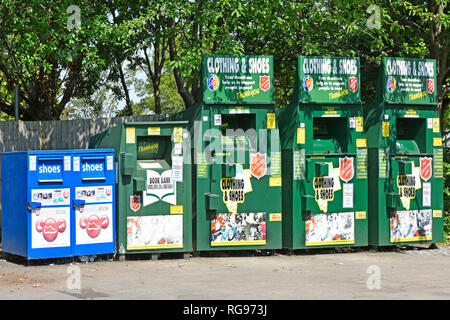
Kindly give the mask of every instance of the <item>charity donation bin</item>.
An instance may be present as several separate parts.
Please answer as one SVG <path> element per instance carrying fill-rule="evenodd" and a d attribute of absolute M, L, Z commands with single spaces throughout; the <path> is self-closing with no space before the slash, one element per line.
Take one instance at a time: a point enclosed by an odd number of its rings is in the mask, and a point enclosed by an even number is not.
<path fill-rule="evenodd" d="M 283 248 L 294 249 L 367 245 L 368 234 L 367 205 L 367 147 L 363 127 L 364 123 L 360 89 L 360 68 L 359 58 L 312 56 L 300 56 L 298 60 L 292 104 L 278 110 L 277 114 L 282 149 L 283 211 Z"/>
<path fill-rule="evenodd" d="M 117 248 L 119 255 L 119 259 L 123 260 L 127 254 L 140 253 L 147 253 L 156 259 L 161 253 L 176 252 L 187 254 L 192 251 L 191 168 L 189 160 L 190 149 L 185 146 L 189 144 L 189 135 L 185 130 L 187 122 L 183 121 L 166 122 L 128 122 L 109 129 L 91 138 L 90 143 L 90 148 L 114 148 L 116 152 L 115 163 L 117 170 Z"/>
<path fill-rule="evenodd" d="M 115 252 L 115 182 L 114 159 L 114 150 L 105 151 L 97 150 L 75 150 L 71 153 L 73 165 L 72 169 L 73 179 L 73 193 L 74 227 L 74 235 L 73 256 L 90 255 Z"/>
<path fill-rule="evenodd" d="M 202 56 L 201 89 L 201 103 L 173 116 L 172 119 L 189 120 L 189 131 L 192 138 L 192 153 L 194 185 L 193 210 L 195 214 L 194 224 L 195 250 L 199 251 L 222 250 L 272 250 L 281 248 L 281 158 L 278 129 L 276 123 L 274 104 L 273 69 L 273 56 L 224 56 Z"/>
<path fill-rule="evenodd" d="M 106 159 L 113 157 L 113 150 L 70 150 L 66 151 L 35 151 L 2 153 L 2 251 L 22 256 L 31 259 L 37 259 L 63 257 L 71 257 L 81 255 L 106 254 L 115 253 L 114 222 L 114 216 L 112 211 L 107 212 L 97 207 L 89 207 L 84 203 L 90 201 L 94 195 L 99 196 L 102 188 L 104 192 L 108 191 L 113 195 L 100 202 L 114 204 L 113 190 L 114 186 L 114 166 L 106 166 Z M 78 187 L 83 185 L 83 179 L 77 179 L 80 175 L 86 179 L 92 179 L 91 174 L 83 172 L 82 159 L 91 157 L 102 158 L 97 163 L 102 163 L 103 179 L 95 181 L 97 186 L 89 192 L 88 198 L 79 199 L 76 193 Z M 82 208 L 86 208 L 91 217 L 96 216 L 103 220 L 99 221 L 99 225 L 102 230 L 103 235 L 99 237 L 91 235 L 96 240 L 83 240 L 78 231 L 79 227 L 78 211 Z M 96 222 L 91 220 L 84 225 L 85 232 L 91 230 Z"/>
<path fill-rule="evenodd" d="M 375 103 L 367 111 L 366 121 L 369 151 L 369 244 L 380 246 L 421 243 L 438 243 L 443 241 L 443 152 L 437 99 L 436 60 L 384 57 L 379 72 Z"/>

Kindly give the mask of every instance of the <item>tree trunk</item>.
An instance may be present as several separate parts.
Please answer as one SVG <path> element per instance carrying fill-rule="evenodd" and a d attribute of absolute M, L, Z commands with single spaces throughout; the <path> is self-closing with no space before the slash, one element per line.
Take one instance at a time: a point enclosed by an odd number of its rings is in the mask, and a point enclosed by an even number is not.
<path fill-rule="evenodd" d="M 118 63 L 118 67 L 120 78 L 120 79 L 125 96 L 126 107 L 127 113 L 128 116 L 132 116 L 133 114 L 129 92 L 126 82 L 125 76 L 122 67 L 122 65 Z"/>

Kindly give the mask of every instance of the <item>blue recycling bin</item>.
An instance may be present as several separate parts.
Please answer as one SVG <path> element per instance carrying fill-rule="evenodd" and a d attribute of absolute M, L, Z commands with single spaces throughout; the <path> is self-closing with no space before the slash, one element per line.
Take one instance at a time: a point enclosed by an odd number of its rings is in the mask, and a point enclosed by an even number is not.
<path fill-rule="evenodd" d="M 114 151 L 110 149 L 94 150 L 34 151 L 22 152 L 9 152 L 1 154 L 2 194 L 2 251 L 32 259 L 37 259 L 115 253 L 115 176 Z"/>

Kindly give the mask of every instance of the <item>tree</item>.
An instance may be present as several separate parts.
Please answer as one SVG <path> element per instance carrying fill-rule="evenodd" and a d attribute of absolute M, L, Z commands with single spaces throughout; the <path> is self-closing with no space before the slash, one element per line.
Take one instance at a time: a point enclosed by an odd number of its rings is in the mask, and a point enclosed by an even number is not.
<path fill-rule="evenodd" d="M 78 7 L 72 5 L 73 1 L 43 1 L 34 0 L 25 2 L 14 0 L 5 0 L 0 3 L 0 77 L 10 92 L 17 85 L 22 103 L 20 109 L 21 120 L 41 120 L 58 119 L 72 97 L 87 97 L 95 92 L 102 72 L 108 69 L 115 61 L 115 57 L 110 55 L 110 49 L 117 38 L 117 30 L 108 19 L 109 9 L 102 2 L 78 1 Z M 0 110 L 13 116 L 11 95 L 0 95 Z M 79 11 L 79 24 L 73 22 L 76 17 L 77 7 Z"/>

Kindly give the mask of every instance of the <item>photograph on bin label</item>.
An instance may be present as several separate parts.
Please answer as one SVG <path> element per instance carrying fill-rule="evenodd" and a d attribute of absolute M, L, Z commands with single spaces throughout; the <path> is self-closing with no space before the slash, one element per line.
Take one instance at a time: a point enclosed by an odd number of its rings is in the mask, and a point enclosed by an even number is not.
<path fill-rule="evenodd" d="M 355 242 L 354 225 L 354 212 L 340 212 L 342 213 L 320 214 L 314 215 L 307 219 L 305 223 L 305 240 L 306 244 L 311 246 L 316 245 L 341 244 L 351 244 Z"/>
<path fill-rule="evenodd" d="M 390 236 L 391 242 L 397 242 L 420 241 L 432 240 L 432 210 L 411 210 L 409 211 L 396 211 L 390 218 Z"/>
<path fill-rule="evenodd" d="M 65 188 L 63 189 L 31 189 L 31 199 L 35 202 L 40 202 L 42 206 L 65 205 L 70 205 L 70 189 Z"/>
<path fill-rule="evenodd" d="M 112 226 L 113 216 L 113 212 L 112 203 L 107 204 L 91 204 L 76 208 L 75 219 L 76 223 L 76 244 L 83 244 L 104 243 L 113 241 L 113 230 Z"/>
<path fill-rule="evenodd" d="M 127 249 L 130 250 L 149 249 L 168 248 L 183 248 L 183 215 L 155 215 L 153 216 L 141 216 L 127 217 Z"/>
<path fill-rule="evenodd" d="M 31 245 L 33 249 L 41 248 L 62 247 L 70 246 L 70 207 L 51 207 L 49 208 L 41 208 L 33 209 L 31 215 Z"/>
<path fill-rule="evenodd" d="M 75 187 L 75 196 L 77 200 L 85 200 L 85 204 L 86 203 L 111 202 L 113 197 L 112 192 L 112 185 L 107 186 L 91 186 Z"/>
<path fill-rule="evenodd" d="M 238 244 L 236 245 L 253 244 L 265 244 L 266 240 L 266 212 L 258 212 L 256 213 L 239 213 L 235 214 L 229 213 L 221 213 L 212 217 L 211 222 L 211 246 L 229 245 Z"/>

